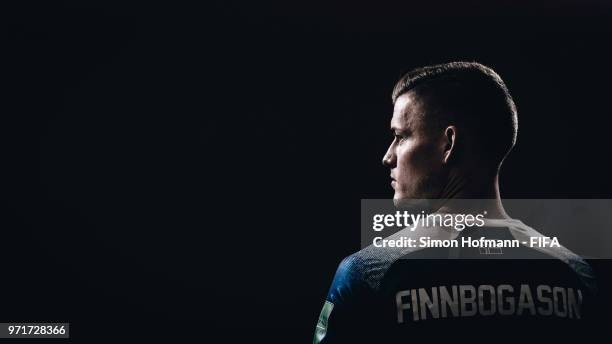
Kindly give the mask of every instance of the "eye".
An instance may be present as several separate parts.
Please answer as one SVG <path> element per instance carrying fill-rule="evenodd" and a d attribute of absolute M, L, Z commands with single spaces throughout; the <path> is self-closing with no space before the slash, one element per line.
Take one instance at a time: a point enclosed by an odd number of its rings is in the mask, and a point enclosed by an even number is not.
<path fill-rule="evenodd" d="M 392 138 L 394 142 L 401 143 L 407 139 L 409 135 L 407 132 L 398 130 L 392 130 L 391 133 Z"/>

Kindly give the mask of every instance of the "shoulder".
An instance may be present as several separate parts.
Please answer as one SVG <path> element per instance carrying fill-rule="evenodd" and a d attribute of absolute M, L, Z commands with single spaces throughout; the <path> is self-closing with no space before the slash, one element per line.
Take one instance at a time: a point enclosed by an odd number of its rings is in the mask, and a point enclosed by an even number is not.
<path fill-rule="evenodd" d="M 338 266 L 328 296 L 328 300 L 334 303 L 348 299 L 350 295 L 355 293 L 364 288 L 364 273 L 363 264 L 358 253 L 351 254 L 343 259 Z"/>
<path fill-rule="evenodd" d="M 380 268 L 382 261 L 381 257 L 368 247 L 346 257 L 341 261 L 338 267 L 329 293 L 328 298 L 331 302 L 345 301 L 351 298 L 360 297 L 372 294 L 375 285 L 376 273 Z"/>
<path fill-rule="evenodd" d="M 337 298 L 341 298 L 345 297 L 349 294 L 354 294 L 364 292 L 376 292 L 390 267 L 399 259 L 407 253 L 405 248 L 379 248 L 371 245 L 344 258 L 338 266 L 330 292 L 330 296 Z"/>
<path fill-rule="evenodd" d="M 562 245 L 556 246 L 533 247 L 532 249 L 541 253 L 549 257 L 557 259 L 566 264 L 579 278 L 584 285 L 593 293 L 597 293 L 597 282 L 593 271 L 590 265 L 580 256 Z M 542 237 L 543 235 L 531 227 L 526 225 L 520 221 L 515 220 L 514 225 L 509 227 L 514 237 L 526 242 L 531 237 Z"/>

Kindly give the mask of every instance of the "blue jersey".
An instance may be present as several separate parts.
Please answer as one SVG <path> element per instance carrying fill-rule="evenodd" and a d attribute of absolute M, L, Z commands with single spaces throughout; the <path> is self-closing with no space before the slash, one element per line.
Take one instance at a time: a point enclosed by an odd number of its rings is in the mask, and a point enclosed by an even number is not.
<path fill-rule="evenodd" d="M 344 259 L 338 268 L 321 313 L 315 332 L 314 343 L 406 343 L 412 340 L 468 339 L 495 342 L 513 339 L 536 338 L 549 339 L 581 334 L 595 316 L 593 304 L 596 286 L 592 270 L 584 260 L 563 247 L 549 248 L 533 248 L 523 245 L 513 249 L 443 248 L 368 247 Z M 524 243 L 526 238 L 540 234 L 517 220 L 488 220 L 486 227 L 469 232 L 469 237 L 484 237 L 496 240 L 517 240 Z M 392 236 L 412 235 L 404 230 Z M 467 233 L 457 233 L 457 240 L 465 237 Z"/>

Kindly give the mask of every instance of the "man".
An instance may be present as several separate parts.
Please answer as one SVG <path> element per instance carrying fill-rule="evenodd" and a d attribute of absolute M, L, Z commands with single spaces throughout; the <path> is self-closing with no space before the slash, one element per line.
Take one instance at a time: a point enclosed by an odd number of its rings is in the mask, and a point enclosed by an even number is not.
<path fill-rule="evenodd" d="M 550 338 L 583 325 L 590 314 L 587 306 L 594 292 L 594 280 L 590 267 L 580 258 L 564 248 L 517 248 L 511 257 L 528 259 L 477 259 L 483 251 L 422 248 L 379 248 L 370 246 L 344 259 L 338 269 L 317 324 L 314 343 L 359 342 L 407 342 L 426 338 L 434 341 L 463 338 L 489 342 L 512 338 Z M 485 227 L 472 231 L 469 235 L 502 239 L 518 239 L 522 242 L 540 233 L 507 215 L 501 202 L 498 182 L 500 166 L 516 142 L 518 126 L 516 107 L 503 81 L 491 68 L 473 62 L 454 62 L 417 69 L 408 73 L 397 82 L 392 95 L 394 107 L 391 125 L 393 140 L 382 161 L 389 168 L 395 203 L 398 208 L 421 209 L 440 214 L 470 213 L 476 211 L 486 214 Z M 466 234 L 434 227 L 426 234 L 433 238 L 459 238 Z M 391 237 L 418 235 L 413 232 L 402 230 Z M 460 259 L 448 260 L 453 254 Z M 462 199 L 479 201 L 467 202 Z"/>

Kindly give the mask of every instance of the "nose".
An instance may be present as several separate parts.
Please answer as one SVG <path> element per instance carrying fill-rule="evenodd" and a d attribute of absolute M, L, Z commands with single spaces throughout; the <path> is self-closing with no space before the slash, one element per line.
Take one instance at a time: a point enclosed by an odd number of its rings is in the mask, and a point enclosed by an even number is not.
<path fill-rule="evenodd" d="M 389 147 L 384 156 L 382 161 L 383 165 L 390 168 L 395 166 L 396 160 L 393 142 Z"/>

